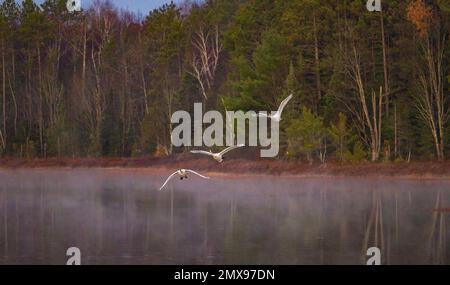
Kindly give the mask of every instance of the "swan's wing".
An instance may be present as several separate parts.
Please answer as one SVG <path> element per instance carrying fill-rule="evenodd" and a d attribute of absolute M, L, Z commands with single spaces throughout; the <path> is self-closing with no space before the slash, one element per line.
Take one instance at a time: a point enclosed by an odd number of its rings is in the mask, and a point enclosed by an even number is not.
<path fill-rule="evenodd" d="M 196 154 L 202 154 L 212 156 L 213 154 L 213 153 L 205 151 L 199 150 L 194 150 L 190 151 L 191 153 Z"/>
<path fill-rule="evenodd" d="M 173 176 L 177 174 L 178 171 L 177 171 L 173 173 L 168 177 L 164 183 L 159 189 L 161 191 L 170 180 Z"/>
<path fill-rule="evenodd" d="M 281 114 L 282 112 L 285 107 L 290 100 L 291 100 L 293 96 L 292 94 L 290 95 L 282 101 L 279 107 L 278 111 L 281 116 Z"/>
<path fill-rule="evenodd" d="M 219 154 L 221 156 L 228 152 L 237 148 L 243 147 L 245 145 L 241 144 L 236 146 L 231 146 L 221 151 Z"/>
<path fill-rule="evenodd" d="M 188 169 L 185 170 L 188 172 L 190 172 L 195 174 L 205 179 L 210 179 L 210 177 L 207 177 L 200 174 L 192 170 Z"/>

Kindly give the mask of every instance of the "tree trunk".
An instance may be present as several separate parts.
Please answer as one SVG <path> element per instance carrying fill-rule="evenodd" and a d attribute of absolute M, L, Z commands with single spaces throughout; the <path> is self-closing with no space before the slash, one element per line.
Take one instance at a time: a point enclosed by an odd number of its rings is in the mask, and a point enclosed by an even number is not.
<path fill-rule="evenodd" d="M 320 65 L 320 59 L 319 48 L 318 37 L 317 32 L 318 34 L 316 22 L 316 17 L 315 15 L 313 19 L 314 33 L 314 39 L 315 59 L 315 69 L 316 79 L 317 99 L 317 103 L 315 107 L 316 114 L 318 111 L 318 104 L 320 103 L 321 99 L 321 86 Z"/>
<path fill-rule="evenodd" d="M 87 25 L 85 21 L 83 24 L 83 40 L 82 65 L 82 73 L 81 92 L 84 99 L 85 95 L 85 89 L 86 83 L 85 85 L 86 73 L 86 67 L 87 47 Z"/>
<path fill-rule="evenodd" d="M 7 110 L 6 106 L 7 102 L 6 97 L 6 77 L 5 56 L 5 48 L 4 39 L 2 39 L 2 95 L 3 93 L 2 101 L 3 121 L 3 138 L 5 146 L 6 148 L 7 131 L 6 126 L 7 128 L 7 123 L 6 119 L 7 113 L 6 115 Z"/>
<path fill-rule="evenodd" d="M 38 115 L 39 136 L 40 148 L 40 153 L 42 158 L 44 155 L 43 134 L 43 108 L 42 87 L 42 77 L 41 56 L 40 49 L 38 46 L 37 50 L 38 56 L 38 68 L 39 84 L 39 88 L 38 90 L 39 94 Z"/>
<path fill-rule="evenodd" d="M 395 160 L 397 158 L 398 148 L 398 130 L 397 113 L 397 108 L 395 103 L 394 108 L 394 156 Z"/>
<path fill-rule="evenodd" d="M 444 76 L 443 72 L 445 39 L 439 39 L 437 43 L 433 43 L 432 39 L 428 38 L 425 43 L 424 49 L 425 53 L 424 58 L 426 62 L 420 78 L 421 88 L 421 92 L 418 97 L 417 106 L 419 113 L 422 117 L 429 127 L 433 137 L 435 146 L 437 159 L 441 161 L 445 159 L 444 151 L 445 135 L 445 125 L 449 110 L 445 107 L 444 88 Z"/>
<path fill-rule="evenodd" d="M 386 116 L 389 116 L 389 91 L 390 93 L 389 84 L 388 66 L 387 57 L 387 48 L 385 36 L 385 31 L 384 22 L 383 11 L 381 11 L 380 14 L 381 34 L 382 38 L 382 42 L 383 62 L 384 82 L 384 91 L 386 99 L 385 104 Z"/>
<path fill-rule="evenodd" d="M 347 106 L 352 113 L 357 119 L 359 132 L 370 149 L 371 155 L 371 160 L 374 161 L 378 160 L 381 149 L 381 133 L 382 125 L 383 103 L 383 88 L 380 86 L 379 96 L 376 95 L 375 91 L 372 91 L 371 101 L 371 112 L 369 111 L 368 98 L 367 98 L 362 75 L 359 54 L 355 45 L 352 48 L 352 56 L 349 57 L 349 62 L 347 67 L 354 84 L 354 87 L 357 91 L 357 97 L 359 108 L 353 103 L 347 104 Z"/>

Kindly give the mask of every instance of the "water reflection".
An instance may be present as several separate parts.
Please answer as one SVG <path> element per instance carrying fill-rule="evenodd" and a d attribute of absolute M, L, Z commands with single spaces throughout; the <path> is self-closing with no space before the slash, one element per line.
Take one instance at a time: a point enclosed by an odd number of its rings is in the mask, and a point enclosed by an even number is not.
<path fill-rule="evenodd" d="M 193 178 L 183 182 L 175 180 L 163 191 L 156 191 L 165 177 L 132 170 L 0 170 L 0 264 L 66 264 L 66 248 L 73 246 L 80 247 L 83 264 L 365 264 L 367 248 L 377 246 L 382 250 L 382 264 L 449 264 L 447 212 L 434 210 L 450 207 L 450 182 L 378 179 L 313 179 L 265 177 L 217 177 L 208 181 Z"/>

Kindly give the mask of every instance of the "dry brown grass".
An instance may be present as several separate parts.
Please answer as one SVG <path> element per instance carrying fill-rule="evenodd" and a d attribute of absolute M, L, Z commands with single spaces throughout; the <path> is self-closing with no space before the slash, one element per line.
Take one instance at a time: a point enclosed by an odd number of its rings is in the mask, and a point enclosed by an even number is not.
<path fill-rule="evenodd" d="M 294 175 L 317 176 L 381 176 L 404 177 L 433 178 L 450 178 L 450 162 L 431 162 L 391 163 L 369 163 L 351 164 L 329 163 L 327 165 L 315 164 L 311 165 L 307 163 L 298 161 L 287 161 L 272 159 L 260 159 L 253 160 L 236 158 L 219 164 L 210 159 L 201 157 L 193 157 L 189 155 L 179 155 L 168 157 L 116 158 L 59 158 L 37 159 L 4 158 L 0 160 L 0 167 L 5 168 L 92 168 L 136 168 L 169 169 L 189 168 L 201 171 L 229 174 L 246 174 Z"/>

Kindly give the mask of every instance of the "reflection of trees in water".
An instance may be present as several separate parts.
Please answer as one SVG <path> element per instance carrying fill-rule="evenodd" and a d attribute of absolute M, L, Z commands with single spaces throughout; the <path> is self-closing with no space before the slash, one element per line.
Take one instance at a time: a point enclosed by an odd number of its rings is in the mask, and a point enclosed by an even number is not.
<path fill-rule="evenodd" d="M 103 218 L 103 206 L 99 207 L 98 202 L 97 204 L 94 211 L 94 215 L 93 219 L 95 220 L 95 227 L 96 245 L 96 249 L 97 255 L 102 255 L 103 253 L 103 249 L 104 245 L 103 240 L 103 229 L 104 225 Z M 100 204 L 103 204 L 103 201 L 105 201 L 108 199 L 105 199 L 102 194 L 100 198 L 99 196 Z M 100 193 L 102 193 L 104 188 L 102 188 L 101 190 L 100 188 Z M 108 190 L 108 188 L 105 189 Z"/>
<path fill-rule="evenodd" d="M 224 254 L 223 258 L 225 263 L 231 263 L 236 258 L 233 252 L 234 239 L 235 231 L 235 224 L 238 219 L 237 210 L 237 205 L 235 189 L 234 187 L 231 187 L 229 191 L 230 193 L 230 198 L 227 202 L 228 204 L 226 212 L 227 212 L 228 223 L 225 228 L 224 238 L 223 245 L 224 246 L 223 253 Z"/>
<path fill-rule="evenodd" d="M 230 229 L 231 233 L 233 232 L 234 224 L 235 219 L 237 211 L 236 194 L 234 188 L 230 191 L 232 191 L 231 196 L 232 194 L 230 201 L 229 217 L 230 223 Z"/>
<path fill-rule="evenodd" d="M 0 185 L 0 262 L 14 262 L 51 263 L 64 264 L 66 247 L 77 246 L 82 250 L 82 263 L 165 263 L 234 264 L 239 263 L 320 264 L 365 263 L 367 247 L 378 246 L 382 251 L 382 264 L 425 263 L 447 263 L 447 230 L 444 212 L 431 212 L 432 208 L 448 207 L 448 185 L 436 182 L 428 184 L 421 182 L 385 182 L 321 179 L 309 180 L 268 178 L 225 180 L 216 184 L 217 189 L 203 188 L 193 182 L 159 192 L 148 186 L 150 179 L 136 187 L 134 176 L 125 175 L 117 181 L 112 181 L 109 176 L 96 176 L 82 186 L 78 185 L 82 179 L 68 179 L 52 172 L 45 180 L 39 175 L 18 176 L 17 182 Z"/>
<path fill-rule="evenodd" d="M 371 208 L 369 218 L 367 222 L 364 237 L 362 252 L 362 261 L 364 265 L 366 258 L 367 249 L 371 247 L 375 247 L 379 248 L 381 252 L 381 256 L 384 257 L 386 252 L 385 241 L 384 229 L 383 216 L 382 197 L 380 192 L 376 190 L 372 190 Z"/>
<path fill-rule="evenodd" d="M 324 219 L 326 219 L 325 215 L 326 199 L 326 191 L 325 187 L 321 187 L 319 191 L 319 195 L 318 216 L 318 227 L 317 238 L 320 256 L 319 259 L 320 264 L 324 264 L 325 260 L 325 254 L 324 250 L 325 236 L 325 234 L 326 236 Z"/>
<path fill-rule="evenodd" d="M 46 259 L 47 252 L 46 248 L 46 244 L 45 229 L 46 231 L 45 222 L 45 211 L 46 207 L 44 197 L 46 190 L 47 186 L 48 188 L 47 181 L 47 180 L 44 176 L 41 187 L 39 187 L 39 204 L 38 208 L 39 224 L 40 225 L 37 230 L 39 237 L 40 256 L 44 259 Z"/>
<path fill-rule="evenodd" d="M 204 204 L 203 215 L 203 250 L 202 248 L 204 260 L 207 261 L 209 256 L 208 241 L 208 233 L 209 235 L 208 228 L 208 202 L 207 200 L 205 206 Z"/>
<path fill-rule="evenodd" d="M 410 190 L 402 191 L 398 186 L 396 182 L 392 182 L 392 187 L 387 188 L 386 191 L 376 187 L 370 190 L 370 209 L 364 221 L 364 234 L 361 258 L 364 265 L 367 260 L 367 249 L 371 247 L 376 247 L 380 249 L 382 261 L 381 262 L 386 265 L 394 263 L 401 263 L 401 259 L 405 261 L 410 258 L 408 252 L 410 243 L 405 240 L 400 240 L 401 232 L 404 238 L 409 238 L 417 243 L 421 242 L 420 235 L 408 236 L 411 229 L 417 231 L 414 224 L 424 217 L 421 215 L 411 216 L 416 213 L 414 207 Z M 400 218 L 401 214 L 412 217 L 409 221 L 400 222 Z M 407 213 L 400 213 L 400 203 L 404 206 L 403 211 Z"/>
<path fill-rule="evenodd" d="M 122 238 L 123 239 L 122 246 L 122 250 L 125 252 L 130 252 L 130 247 L 132 243 L 130 242 L 129 235 L 130 228 L 132 227 L 132 223 L 128 221 L 128 210 L 129 206 L 128 195 L 129 192 L 127 187 L 122 187 L 121 189 L 122 203 L 122 221 L 123 223 L 122 228 L 124 232 Z"/>
<path fill-rule="evenodd" d="M 7 189 L 3 189 L 2 194 L 4 203 L 3 208 L 3 215 L 4 235 L 3 246 L 4 248 L 4 257 L 7 258 L 8 256 L 8 191 Z"/>
<path fill-rule="evenodd" d="M 441 190 L 436 193 L 436 200 L 432 220 L 432 224 L 428 242 L 429 257 L 429 261 L 433 264 L 445 264 L 446 260 L 446 236 L 445 213 L 441 210 L 443 207 Z"/>
<path fill-rule="evenodd" d="M 174 232 L 174 194 L 173 185 L 170 185 L 170 205 L 170 231 L 169 235 L 170 239 L 173 239 Z"/>

